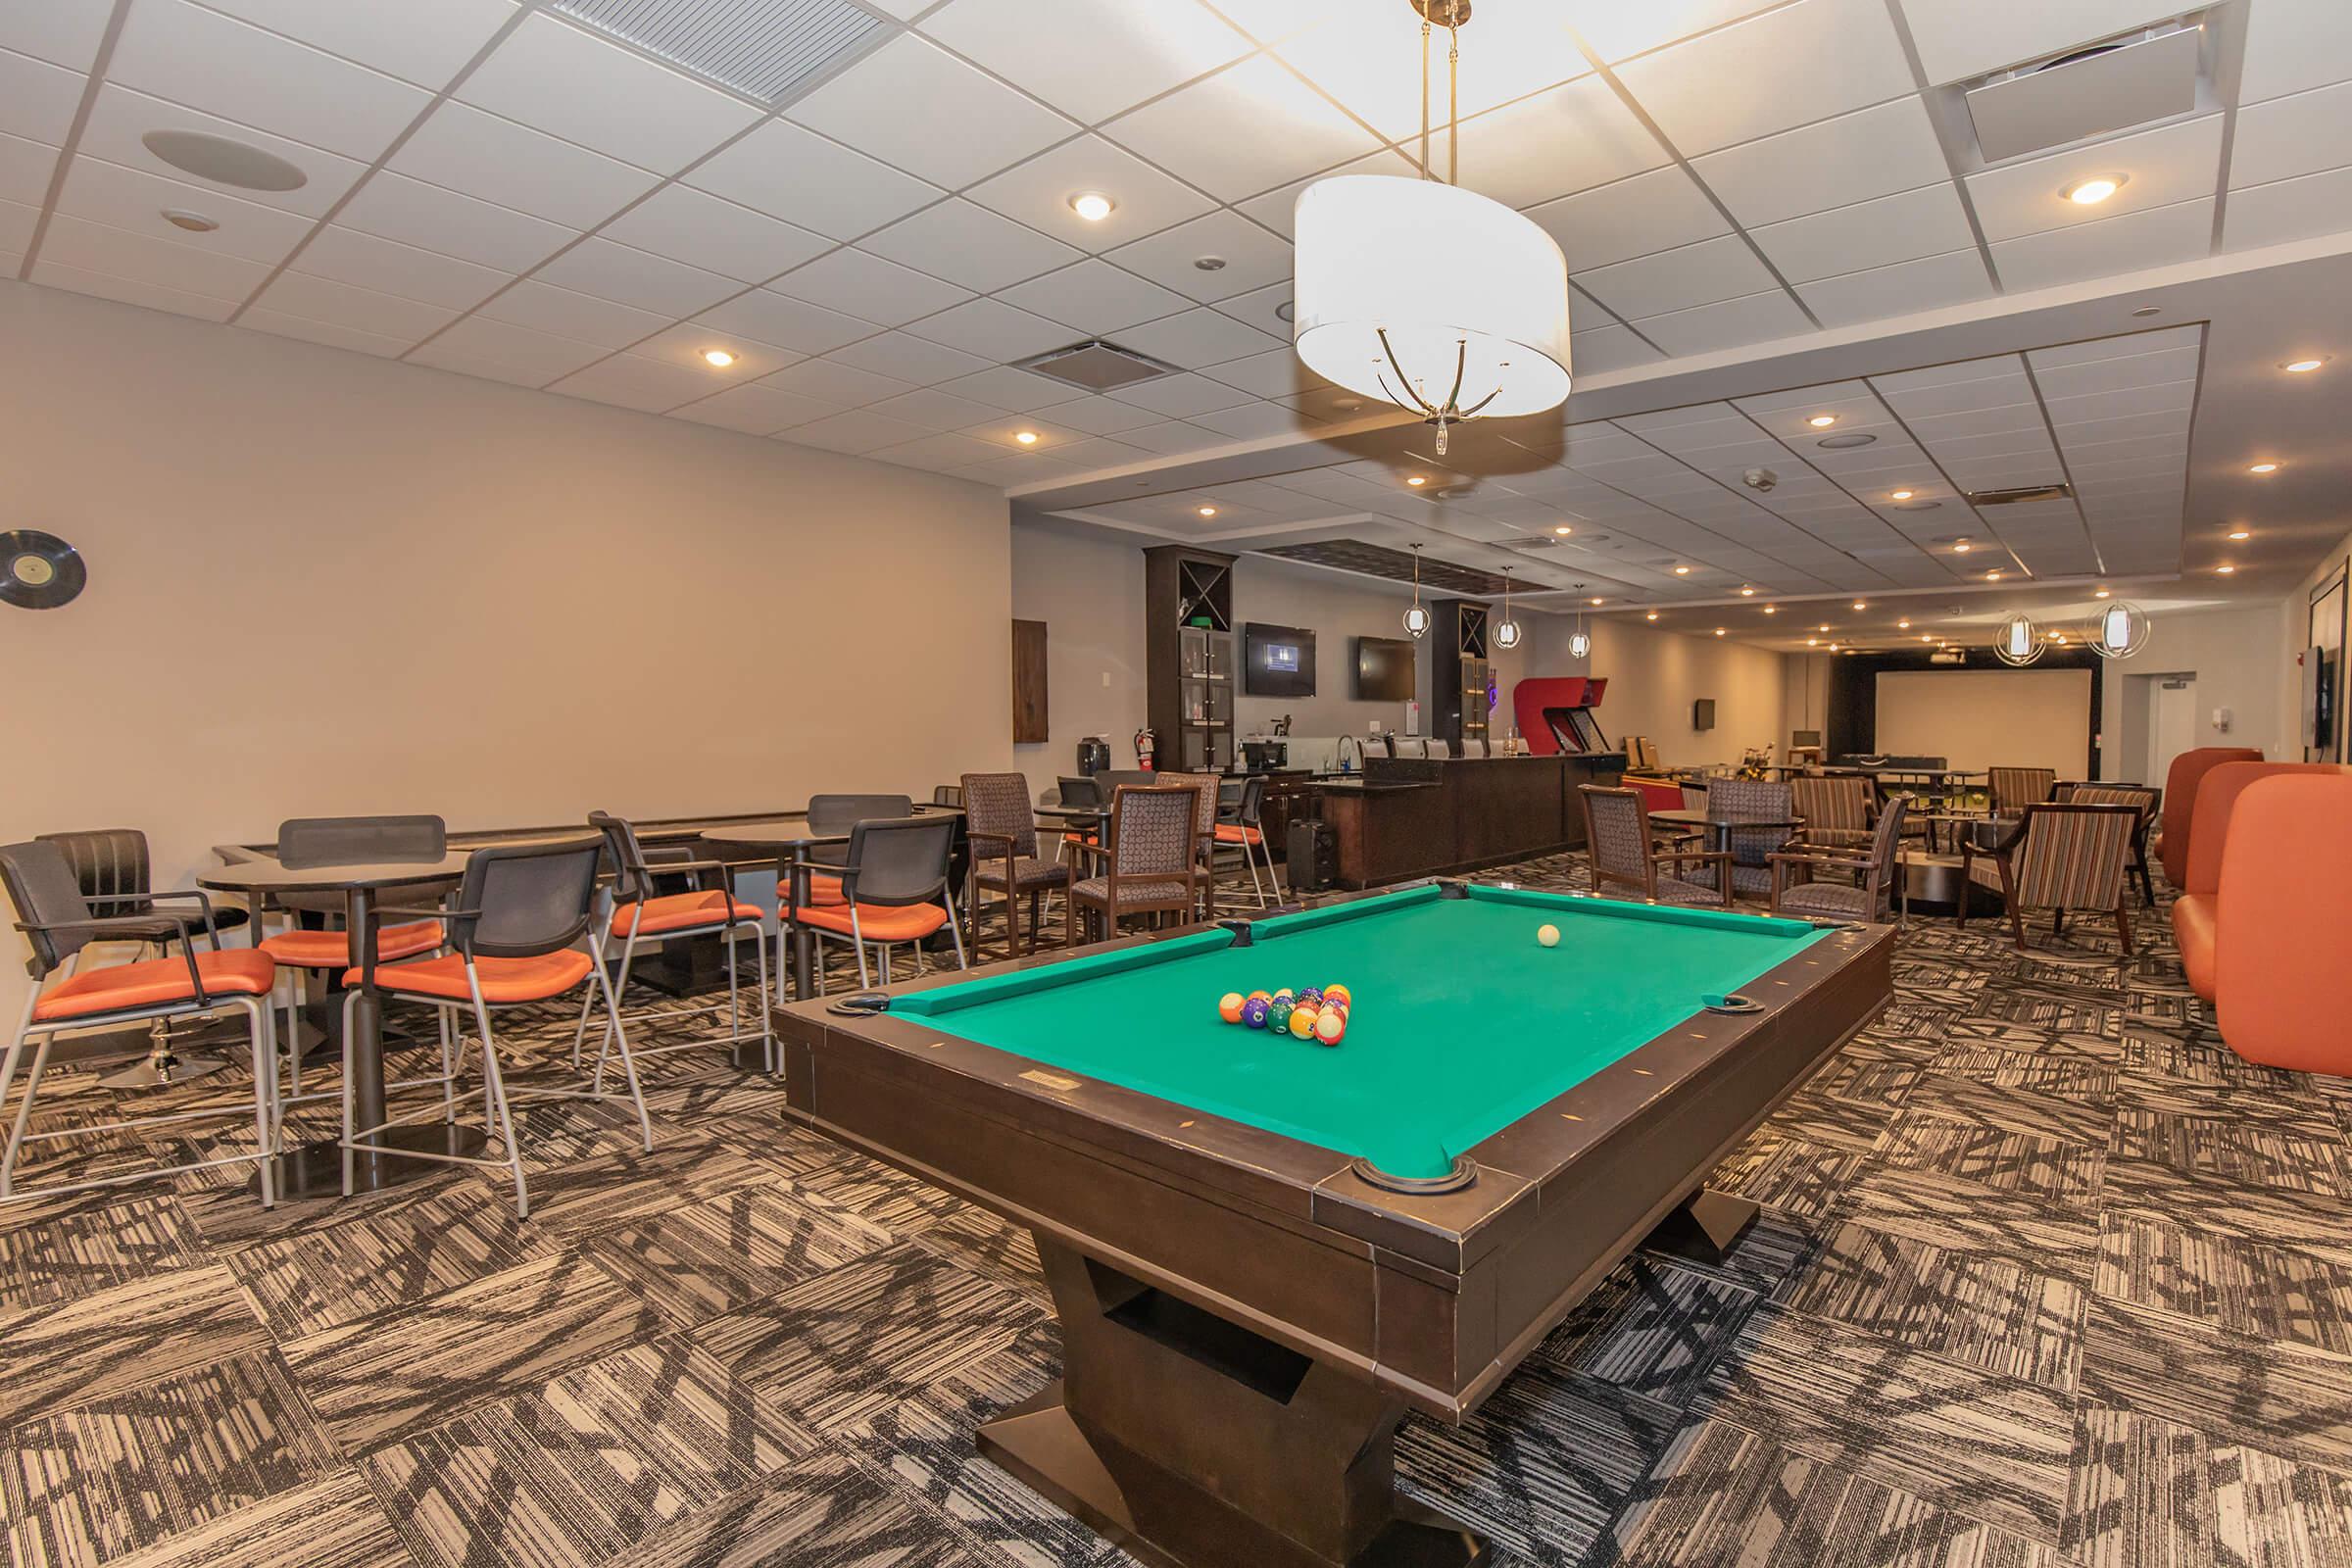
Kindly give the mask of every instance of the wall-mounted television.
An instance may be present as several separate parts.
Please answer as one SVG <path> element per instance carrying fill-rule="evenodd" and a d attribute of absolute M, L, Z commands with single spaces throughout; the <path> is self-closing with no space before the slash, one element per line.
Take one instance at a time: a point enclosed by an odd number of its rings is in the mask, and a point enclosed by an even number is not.
<path fill-rule="evenodd" d="M 1415 643 L 1409 640 L 1359 636 L 1355 640 L 1354 699 L 1361 701 L 1410 702 L 1416 695 Z"/>
<path fill-rule="evenodd" d="M 1251 696 L 1311 698 L 1316 692 L 1315 662 L 1315 633 L 1311 629 L 1251 622 L 1244 624 L 1245 691 Z"/>
<path fill-rule="evenodd" d="M 1713 730 L 1715 723 L 1715 701 L 1711 699 L 1698 699 L 1693 702 L 1692 728 L 1697 731 Z"/>

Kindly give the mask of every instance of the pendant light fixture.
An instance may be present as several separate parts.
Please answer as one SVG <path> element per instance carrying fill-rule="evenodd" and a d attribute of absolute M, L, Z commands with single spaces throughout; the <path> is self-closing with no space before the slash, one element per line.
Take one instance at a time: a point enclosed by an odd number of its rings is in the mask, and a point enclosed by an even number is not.
<path fill-rule="evenodd" d="M 2110 659 L 2130 658 L 2144 649 L 2152 629 L 2152 623 L 2146 612 L 2138 606 L 2119 600 L 2111 600 L 2101 605 L 2081 639 L 2096 653 Z"/>
<path fill-rule="evenodd" d="M 1416 543 L 1409 546 L 1413 552 L 1413 571 L 1414 601 L 1402 618 L 1404 628 L 1410 637 L 1417 640 L 1423 637 L 1430 628 L 1431 620 L 1429 612 L 1421 604 L 1420 560 L 1421 544 Z"/>
<path fill-rule="evenodd" d="M 1345 175 L 1318 180 L 1301 191 L 1295 209 L 1295 351 L 1309 369 L 1339 386 L 1412 411 L 1436 428 L 1435 454 L 1446 456 L 1449 426 L 1481 415 L 1518 416 L 1556 408 L 1567 400 L 1571 381 L 1567 268 L 1557 241 L 1520 212 L 1458 185 L 1458 30 L 1470 17 L 1471 0 L 1405 0 L 1421 18 L 1423 110 L 1419 176 Z M 1430 154 L 1430 58 L 1433 30 L 1447 31 L 1447 174 L 1442 181 L 1434 172 Z"/>
<path fill-rule="evenodd" d="M 1493 642 L 1497 649 L 1507 651 L 1516 648 L 1522 639 L 1521 626 L 1512 618 L 1510 609 L 1510 574 L 1513 568 L 1507 566 L 1502 568 L 1504 580 L 1502 616 L 1493 629 Z"/>
<path fill-rule="evenodd" d="M 1569 643 L 1569 650 L 1572 658 L 1580 660 L 1588 658 L 1591 652 L 1592 642 L 1585 628 L 1585 612 L 1580 609 L 1577 612 L 1576 624 Z M 1577 593 L 1581 596 L 1586 585 L 1578 582 L 1574 586 Z"/>
<path fill-rule="evenodd" d="M 2032 617 L 2021 612 L 2012 614 L 2003 620 L 1996 632 L 1993 651 L 2003 663 L 2016 667 L 2031 665 L 2040 658 L 2044 650 L 2041 632 Z"/>

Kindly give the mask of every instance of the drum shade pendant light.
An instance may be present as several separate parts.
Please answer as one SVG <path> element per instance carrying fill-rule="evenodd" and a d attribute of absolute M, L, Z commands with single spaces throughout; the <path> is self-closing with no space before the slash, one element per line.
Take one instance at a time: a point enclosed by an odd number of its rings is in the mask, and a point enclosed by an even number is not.
<path fill-rule="evenodd" d="M 1421 586 L 1419 562 L 1422 545 L 1417 543 L 1410 546 L 1413 553 L 1413 571 L 1414 601 L 1402 617 L 1403 625 L 1410 637 L 1417 640 L 1425 635 L 1431 625 L 1431 616 L 1420 601 Z"/>
<path fill-rule="evenodd" d="M 1478 416 L 1522 416 L 1558 408 L 1568 397 L 1571 382 L 1567 269 L 1560 247 L 1542 227 L 1507 206 L 1458 186 L 1458 29 L 1470 18 L 1470 0 L 1406 0 L 1421 18 L 1423 112 L 1419 177 L 1346 175 L 1318 180 L 1301 191 L 1295 210 L 1295 351 L 1309 369 L 1338 386 L 1410 410 L 1436 428 L 1436 455 L 1446 455 L 1449 426 Z M 1439 180 L 1430 162 L 1429 53 L 1436 26 L 1447 31 L 1447 175 Z"/>
<path fill-rule="evenodd" d="M 1993 652 L 2003 663 L 2022 668 L 2036 662 L 2043 652 L 2043 641 L 2039 629 L 2032 618 L 2021 612 L 2013 614 L 2002 621 L 1996 632 Z"/>
<path fill-rule="evenodd" d="M 1503 572 L 1504 581 L 1502 616 L 1493 629 L 1493 642 L 1497 649 L 1508 651 L 1518 646 L 1522 635 L 1521 627 L 1510 615 L 1510 567 L 1504 567 Z"/>
<path fill-rule="evenodd" d="M 2112 601 L 2101 607 L 2082 635 L 2082 640 L 2097 653 L 2111 659 L 2129 658 L 2140 652 L 2148 640 L 2153 625 L 2146 612 L 2135 605 L 2121 601 Z"/>

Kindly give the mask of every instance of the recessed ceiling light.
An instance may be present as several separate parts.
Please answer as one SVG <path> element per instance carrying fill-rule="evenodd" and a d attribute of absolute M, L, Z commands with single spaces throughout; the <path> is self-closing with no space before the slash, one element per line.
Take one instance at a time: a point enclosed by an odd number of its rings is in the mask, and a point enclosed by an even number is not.
<path fill-rule="evenodd" d="M 2249 530 L 2239 528 L 2229 532 L 2227 536 L 2230 540 L 2241 542 L 2250 539 L 2251 535 Z"/>
<path fill-rule="evenodd" d="M 1723 627 L 1717 627 L 1714 631 L 1715 636 L 1722 637 L 1727 635 L 1727 628 Z"/>
<path fill-rule="evenodd" d="M 1556 525 L 1552 531 L 1555 535 L 1564 537 L 1569 535 L 1574 531 L 1570 525 Z"/>
<path fill-rule="evenodd" d="M 1427 481 L 1425 477 L 1420 475 L 1407 476 L 1406 482 L 1408 486 L 1417 488 L 1425 485 Z"/>
<path fill-rule="evenodd" d="M 176 227 L 192 232 L 201 233 L 213 232 L 220 226 L 217 220 L 201 214 L 183 210 L 166 209 L 161 211 L 161 216 Z"/>
<path fill-rule="evenodd" d="M 1689 576 L 1693 568 L 1686 564 L 1678 564 L 1673 568 L 1675 575 Z"/>
<path fill-rule="evenodd" d="M 1971 551 L 1972 546 L 1966 537 L 1954 541 L 1953 548 L 1955 554 L 1966 554 Z"/>
<path fill-rule="evenodd" d="M 1763 612 L 1767 614 L 1775 614 L 1778 612 L 1777 606 L 1769 605 L 1763 608 Z"/>
<path fill-rule="evenodd" d="M 2105 599 L 2110 597 L 2110 590 L 2101 587 L 2094 594 L 2094 598 L 2101 599 Z"/>
<path fill-rule="evenodd" d="M 1102 193 L 1089 191 L 1076 194 L 1070 198 L 1068 204 L 1073 212 L 1082 219 L 1091 222 L 1098 222 L 1107 218 L 1116 206 L 1113 199 Z"/>
<path fill-rule="evenodd" d="M 1218 509 L 1212 505 L 1205 505 L 1197 509 L 1199 515 L 1205 518 L 1212 517 L 1217 514 Z"/>
<path fill-rule="evenodd" d="M 1211 272 L 1222 270 L 1228 265 L 1224 258 L 1212 255 L 1205 255 L 1195 259 L 1193 264 L 1197 270 Z"/>
<path fill-rule="evenodd" d="M 1591 599 L 1590 603 L 1594 606 L 1599 606 L 1604 602 L 1601 597 L 1595 596 Z"/>
<path fill-rule="evenodd" d="M 1931 643 L 1936 640 L 1931 634 L 1922 634 L 1919 640 L 1923 643 Z"/>
<path fill-rule="evenodd" d="M 1898 489 L 1890 492 L 1890 499 L 1898 502 L 1912 499 L 1915 493 L 1912 489 Z"/>
<path fill-rule="evenodd" d="M 702 351 L 701 357 L 711 367 L 721 368 L 729 367 L 736 362 L 736 356 L 730 351 L 720 348 L 711 348 Z"/>
<path fill-rule="evenodd" d="M 1898 619 L 1898 629 L 1910 629 L 1911 623 L 1908 618 Z"/>
<path fill-rule="evenodd" d="M 1645 619 L 1651 621 L 1656 621 L 1659 617 L 1659 613 L 1654 611 L 1646 612 Z"/>
<path fill-rule="evenodd" d="M 1809 647 L 1818 645 L 1819 639 L 1816 637 L 1808 637 L 1805 644 Z"/>
<path fill-rule="evenodd" d="M 1986 581 L 1997 581 L 2002 579 L 2002 573 L 1998 570 L 1989 570 L 1984 575 Z"/>
<path fill-rule="evenodd" d="M 1855 600 L 1852 607 L 1857 612 L 1867 610 L 1867 603 L 1862 600 Z"/>
<path fill-rule="evenodd" d="M 1833 641 L 1829 646 L 1829 651 L 1833 653 L 1840 652 L 1840 645 Z"/>
<path fill-rule="evenodd" d="M 1858 432 L 1823 438 L 1816 444 L 1821 449 L 1838 451 L 1858 449 L 1875 443 L 1878 438 L 1875 434 Z"/>
<path fill-rule="evenodd" d="M 2142 318 L 2154 317 L 2162 314 L 2161 309 L 2154 307 L 2140 307 L 2131 312 L 2132 317 Z"/>
<path fill-rule="evenodd" d="M 1742 597 L 1753 597 L 1756 591 L 1752 586 L 1743 586 L 1740 591 Z"/>
<path fill-rule="evenodd" d="M 1810 417 L 1807 422 L 1814 428 L 1828 428 L 1837 422 L 1837 416 L 1826 414 L 1822 414 Z"/>
<path fill-rule="evenodd" d="M 2095 205 L 2110 199 L 2127 181 L 2129 176 L 2122 174 L 2093 176 L 2065 187 L 2063 194 L 2068 201 L 2078 205 Z"/>
<path fill-rule="evenodd" d="M 1831 629 L 1829 623 L 1822 623 L 1817 628 L 1818 631 L 1826 633 Z"/>
<path fill-rule="evenodd" d="M 2248 471 L 2258 475 L 2268 474 L 2277 471 L 2280 465 L 2275 462 L 2264 462 L 2251 465 Z"/>
<path fill-rule="evenodd" d="M 2233 573 L 2235 569 L 2234 565 L 2226 564 L 2217 566 L 2215 569 L 2217 573 L 2226 575 Z"/>
<path fill-rule="evenodd" d="M 2317 370 L 2327 363 L 2327 356 L 2294 360 L 2283 364 L 2280 368 L 2290 373 L 2308 373 Z"/>
<path fill-rule="evenodd" d="M 1026 446 L 1035 445 L 1040 439 L 1039 433 L 1031 430 L 1022 430 L 1015 433 L 1013 439 L 1019 444 Z"/>

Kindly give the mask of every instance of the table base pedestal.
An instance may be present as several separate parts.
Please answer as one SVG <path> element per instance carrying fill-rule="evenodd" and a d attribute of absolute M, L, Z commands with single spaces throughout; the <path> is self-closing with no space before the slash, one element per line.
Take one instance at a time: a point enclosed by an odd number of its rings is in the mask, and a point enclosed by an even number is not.
<path fill-rule="evenodd" d="M 434 1122 L 389 1128 L 376 1135 L 376 1142 L 387 1152 L 380 1154 L 355 1153 L 354 1194 L 379 1191 L 460 1168 L 435 1160 L 403 1157 L 402 1151 L 409 1150 L 480 1158 L 487 1144 L 484 1129 L 470 1125 Z M 302 1145 L 278 1156 L 275 1165 L 276 1198 L 285 1201 L 342 1197 L 342 1148 L 333 1140 Z M 258 1173 L 247 1185 L 258 1196 L 260 1189 Z"/>

